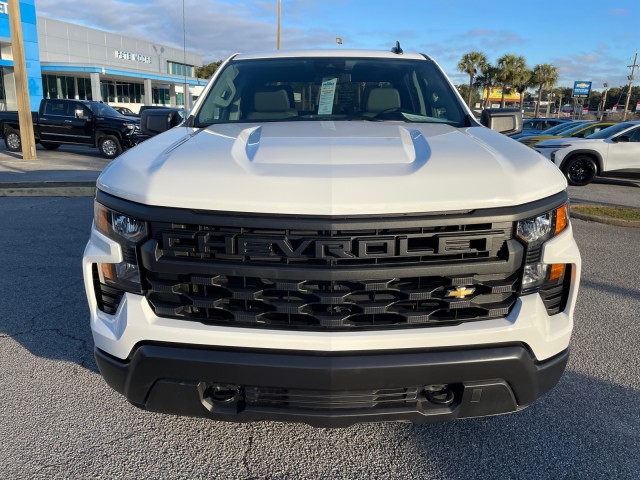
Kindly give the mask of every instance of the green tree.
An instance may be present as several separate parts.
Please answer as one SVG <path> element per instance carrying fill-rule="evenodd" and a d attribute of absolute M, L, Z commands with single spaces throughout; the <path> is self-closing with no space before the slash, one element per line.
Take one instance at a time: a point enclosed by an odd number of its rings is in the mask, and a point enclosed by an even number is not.
<path fill-rule="evenodd" d="M 482 69 L 487 63 L 487 57 L 481 52 L 473 51 L 463 55 L 457 67 L 460 72 L 466 73 L 469 75 L 468 98 L 467 102 L 470 109 L 472 105 L 472 93 L 474 89 L 474 78 L 478 71 L 478 69 Z"/>
<path fill-rule="evenodd" d="M 505 104 L 505 90 L 514 86 L 517 80 L 523 77 L 524 73 L 527 69 L 526 62 L 524 57 L 511 54 L 505 54 L 497 60 L 498 78 L 502 86 L 501 108 L 504 108 Z"/>
<path fill-rule="evenodd" d="M 490 91 L 491 93 L 491 88 L 497 85 L 497 75 L 498 71 L 497 68 L 487 63 L 481 69 L 481 74 L 476 78 L 476 82 L 478 83 L 481 88 L 482 104 L 482 108 L 486 107 L 489 101 Z M 487 93 L 486 99 L 484 96 L 484 89 Z"/>
<path fill-rule="evenodd" d="M 538 100 L 536 104 L 535 117 L 539 116 L 540 103 L 542 99 L 542 93 L 544 89 L 549 89 L 550 91 L 558 80 L 558 72 L 555 66 L 548 64 L 539 64 L 534 66 L 532 77 L 532 85 L 538 86 Z"/>
<path fill-rule="evenodd" d="M 524 106 L 525 96 L 525 92 L 527 88 L 531 86 L 532 71 L 526 68 L 524 70 L 520 71 L 516 75 L 513 80 L 513 86 L 520 95 L 520 103 L 519 107 L 522 112 Z"/>
<path fill-rule="evenodd" d="M 222 60 L 218 60 L 220 61 L 213 62 L 207 65 L 195 68 L 195 74 L 197 78 L 209 79 L 223 62 Z"/>
<path fill-rule="evenodd" d="M 475 82 L 473 87 L 470 91 L 468 85 L 464 84 L 457 85 L 456 87 L 458 91 L 463 98 L 470 98 L 470 106 L 480 102 L 480 97 L 478 93 L 477 88 L 478 84 Z"/>

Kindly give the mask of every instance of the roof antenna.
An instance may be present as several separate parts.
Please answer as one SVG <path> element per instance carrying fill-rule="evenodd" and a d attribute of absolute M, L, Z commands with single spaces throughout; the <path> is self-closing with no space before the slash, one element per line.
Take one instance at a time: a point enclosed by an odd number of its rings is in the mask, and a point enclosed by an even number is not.
<path fill-rule="evenodd" d="M 403 51 L 401 47 L 400 46 L 400 42 L 398 41 L 397 40 L 395 45 L 391 50 L 391 52 L 395 54 L 402 55 L 403 53 Z"/>

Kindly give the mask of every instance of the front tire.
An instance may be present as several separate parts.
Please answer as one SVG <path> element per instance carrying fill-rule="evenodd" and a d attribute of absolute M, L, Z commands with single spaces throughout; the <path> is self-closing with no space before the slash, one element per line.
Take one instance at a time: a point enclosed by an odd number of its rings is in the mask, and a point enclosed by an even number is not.
<path fill-rule="evenodd" d="M 562 170 L 570 185 L 577 186 L 583 186 L 589 184 L 597 174 L 597 166 L 592 157 L 585 155 L 578 155 L 571 158 L 563 166 Z"/>
<path fill-rule="evenodd" d="M 4 136 L 4 142 L 7 149 L 11 152 L 21 152 L 22 148 L 21 147 L 21 139 L 19 131 L 12 128 L 6 128 Z"/>
<path fill-rule="evenodd" d="M 106 135 L 100 139 L 98 147 L 103 157 L 109 159 L 113 159 L 120 155 L 123 150 L 118 138 L 112 135 Z"/>

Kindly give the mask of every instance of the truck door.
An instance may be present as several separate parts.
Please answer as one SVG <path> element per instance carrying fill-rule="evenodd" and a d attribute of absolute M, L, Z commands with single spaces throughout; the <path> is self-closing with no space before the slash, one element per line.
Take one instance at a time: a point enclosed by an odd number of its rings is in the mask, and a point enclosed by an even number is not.
<path fill-rule="evenodd" d="M 67 113 L 69 122 L 65 122 L 70 126 L 70 130 L 69 134 L 73 136 L 75 143 L 92 144 L 93 140 L 92 134 L 93 132 L 93 115 L 91 110 L 85 105 L 80 102 L 71 101 L 69 104 Z"/>
<path fill-rule="evenodd" d="M 67 118 L 67 109 L 68 103 L 63 100 L 45 100 L 43 109 L 38 118 L 40 139 L 42 141 L 57 143 L 62 142 L 66 142 L 66 135 L 68 131 L 68 126 L 65 121 Z"/>
<path fill-rule="evenodd" d="M 91 114 L 90 110 L 79 102 L 64 100 L 57 100 L 47 100 L 44 106 L 44 110 L 39 119 L 41 141 L 56 143 L 92 144 L 91 129 Z"/>

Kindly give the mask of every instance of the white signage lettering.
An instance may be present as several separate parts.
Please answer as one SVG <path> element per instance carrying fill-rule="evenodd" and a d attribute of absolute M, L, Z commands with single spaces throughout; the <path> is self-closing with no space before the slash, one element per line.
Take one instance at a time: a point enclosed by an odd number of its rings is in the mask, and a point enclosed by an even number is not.
<path fill-rule="evenodd" d="M 152 57 L 150 56 L 134 53 L 124 51 L 116 50 L 114 53 L 115 58 L 125 60 L 142 63 L 151 64 L 152 62 Z"/>
<path fill-rule="evenodd" d="M 7 14 L 8 16 L 8 3 L 6 2 L 0 2 L 0 14 Z"/>

